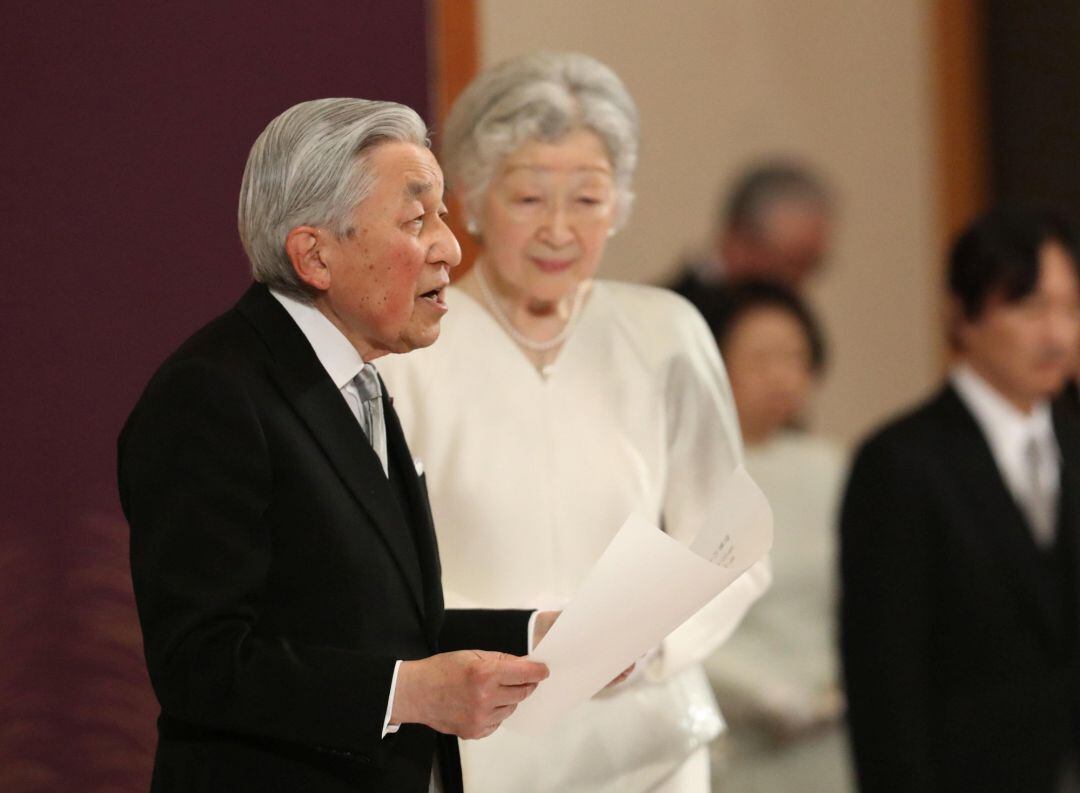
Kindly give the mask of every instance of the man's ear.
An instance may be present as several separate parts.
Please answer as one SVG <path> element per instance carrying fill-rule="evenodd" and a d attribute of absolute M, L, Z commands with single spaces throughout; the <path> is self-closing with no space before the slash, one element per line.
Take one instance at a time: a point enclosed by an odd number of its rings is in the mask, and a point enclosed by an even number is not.
<path fill-rule="evenodd" d="M 330 285 L 330 271 L 325 261 L 329 242 L 325 231 L 312 226 L 298 226 L 289 231 L 285 241 L 285 249 L 295 272 L 302 282 L 321 292 L 327 290 Z"/>
<path fill-rule="evenodd" d="M 947 340 L 954 352 L 962 351 L 965 346 L 965 337 L 970 321 L 966 314 L 961 300 L 955 296 L 950 295 L 944 306 L 944 316 Z"/>

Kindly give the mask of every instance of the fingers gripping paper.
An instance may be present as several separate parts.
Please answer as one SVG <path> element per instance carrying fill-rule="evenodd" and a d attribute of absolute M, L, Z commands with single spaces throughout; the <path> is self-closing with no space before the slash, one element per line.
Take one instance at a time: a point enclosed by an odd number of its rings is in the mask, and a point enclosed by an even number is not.
<path fill-rule="evenodd" d="M 718 508 L 709 512 L 726 518 L 703 528 L 688 548 L 636 514 L 629 517 L 584 580 L 570 603 L 529 658 L 547 664 L 551 674 L 505 723 L 518 731 L 535 735 L 543 733 L 570 710 L 594 694 L 726 588 L 769 551 L 772 540 L 772 514 L 766 498 L 741 465 L 717 493 Z"/>

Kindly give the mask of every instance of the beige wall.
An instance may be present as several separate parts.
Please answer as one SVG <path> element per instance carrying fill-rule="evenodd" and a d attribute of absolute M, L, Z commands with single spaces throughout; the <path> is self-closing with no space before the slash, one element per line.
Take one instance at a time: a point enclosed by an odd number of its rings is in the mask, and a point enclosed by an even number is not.
<path fill-rule="evenodd" d="M 816 424 L 838 438 L 849 440 L 927 391 L 939 373 L 931 83 L 927 0 L 667 0 L 482 0 L 478 5 L 482 65 L 535 49 L 580 50 L 609 63 L 627 83 L 641 110 L 643 137 L 636 209 L 628 227 L 610 243 L 603 271 L 607 277 L 655 283 L 670 276 L 679 255 L 705 242 L 721 185 L 729 182 L 746 161 L 777 153 L 801 156 L 829 177 L 841 197 L 841 224 L 829 271 L 813 287 L 813 298 L 828 330 L 834 360 L 816 409 Z"/>

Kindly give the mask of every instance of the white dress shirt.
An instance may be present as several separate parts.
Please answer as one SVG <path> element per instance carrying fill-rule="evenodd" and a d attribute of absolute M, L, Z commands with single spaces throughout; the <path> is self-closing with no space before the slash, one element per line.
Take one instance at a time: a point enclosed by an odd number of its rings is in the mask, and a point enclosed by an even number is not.
<path fill-rule="evenodd" d="M 271 289 L 271 294 L 277 299 L 296 323 L 312 347 L 318 359 L 340 392 L 357 421 L 362 425 L 361 398 L 354 379 L 367 364 L 352 344 L 336 326 L 320 311 L 312 305 L 304 303 Z M 374 423 L 374 438 L 369 439 L 383 466 L 384 472 L 388 474 L 388 459 L 385 428 L 381 401 L 376 401 L 370 406 L 376 416 Z"/>
<path fill-rule="evenodd" d="M 1033 473 L 1037 474 L 1045 494 L 1055 505 L 1060 487 L 1060 451 L 1054 434 L 1050 404 L 1046 401 L 1038 402 L 1028 414 L 1023 413 L 966 364 L 960 364 L 951 372 L 951 383 L 978 423 L 989 445 L 998 469 L 1015 500 L 1023 508 L 1030 498 Z M 1054 537 L 1054 525 L 1043 532 L 1033 525 L 1032 530 L 1036 543 L 1042 547 L 1052 544 Z M 1032 472 L 1032 462 L 1028 456 L 1029 447 L 1033 442 L 1038 449 L 1038 472 Z"/>

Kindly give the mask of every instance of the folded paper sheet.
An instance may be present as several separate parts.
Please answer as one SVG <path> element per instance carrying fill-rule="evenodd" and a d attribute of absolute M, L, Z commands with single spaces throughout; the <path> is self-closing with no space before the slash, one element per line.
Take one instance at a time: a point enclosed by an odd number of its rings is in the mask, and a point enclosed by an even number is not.
<path fill-rule="evenodd" d="M 715 597 L 768 552 L 772 539 L 772 515 L 766 498 L 741 465 L 717 492 L 718 508 L 709 512 L 726 516 L 722 522 L 702 528 L 689 549 L 640 516 L 631 514 L 589 573 L 563 613 L 529 658 L 548 664 L 550 675 L 507 721 L 506 725 L 526 734 L 538 735 L 546 731 L 562 716 L 603 688 L 606 684 Z"/>

